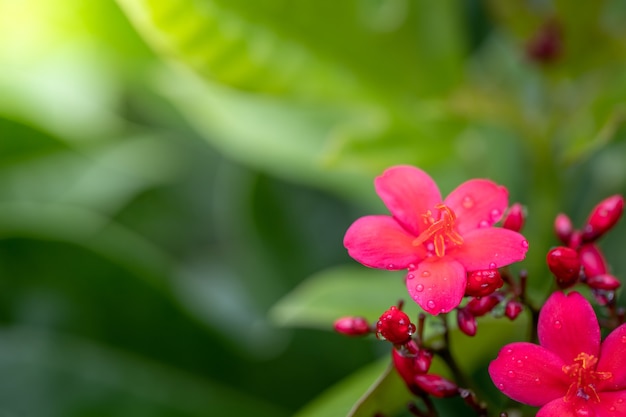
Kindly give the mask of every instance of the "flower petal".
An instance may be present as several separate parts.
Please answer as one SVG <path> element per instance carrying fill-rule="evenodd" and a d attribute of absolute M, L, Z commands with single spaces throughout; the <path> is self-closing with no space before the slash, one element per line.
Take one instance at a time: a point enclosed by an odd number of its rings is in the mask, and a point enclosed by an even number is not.
<path fill-rule="evenodd" d="M 421 215 L 429 210 L 433 211 L 435 205 L 442 202 L 439 189 L 430 176 L 423 171 L 415 167 L 402 165 L 390 168 L 384 171 L 382 175 L 375 179 L 375 187 L 377 193 L 395 218 L 409 231 L 417 236 L 425 229 L 427 225 Z"/>
<path fill-rule="evenodd" d="M 406 282 L 410 296 L 427 312 L 434 315 L 448 312 L 457 307 L 463 297 L 466 285 L 466 272 L 461 264 L 453 260 L 446 258 L 439 258 L 431 262 L 429 258 L 420 263 L 415 271 L 409 271 Z"/>
<path fill-rule="evenodd" d="M 491 227 L 473 230 L 463 235 L 463 244 L 453 249 L 450 254 L 458 261 L 469 271 L 476 270 L 493 269 L 501 267 L 524 259 L 526 253 L 528 249 L 528 244 L 523 235 L 516 232 L 506 229 Z"/>
<path fill-rule="evenodd" d="M 574 363 L 574 359 L 582 352 L 598 357 L 600 346 L 600 331 L 598 321 L 591 304 L 580 294 L 576 292 L 572 292 L 567 295 L 561 292 L 555 292 L 548 299 L 540 311 L 538 325 L 538 335 L 541 346 L 555 353 L 568 365 Z"/>
<path fill-rule="evenodd" d="M 463 234 L 469 231 L 477 228 L 491 226 L 500 220 L 508 205 L 508 190 L 504 187 L 486 179 L 475 179 L 464 182 L 460 185 L 446 197 L 444 204 L 451 208 L 455 213 L 457 217 L 456 225 L 459 233 Z"/>
<path fill-rule="evenodd" d="M 623 324 L 609 334 L 602 344 L 600 354 L 599 360 L 596 370 L 602 372 L 610 372 L 613 378 L 598 383 L 598 388 L 600 391 L 611 390 L 626 390 L 626 324 Z"/>
<path fill-rule="evenodd" d="M 564 363 L 557 355 L 540 346 L 525 342 L 518 342 L 504 346 L 500 351 L 497 358 L 490 363 L 488 371 L 496 387 L 506 395 L 516 401 L 533 406 L 540 406 L 565 395 L 570 383 L 567 376 L 562 370 Z"/>
<path fill-rule="evenodd" d="M 407 233 L 391 216 L 378 215 L 361 217 L 352 224 L 347 231 L 344 238 L 344 245 L 347 249 L 350 256 L 367 267 L 394 270 L 406 269 L 412 263 L 416 264 L 424 257 L 424 249 L 411 245 L 415 237 Z"/>
<path fill-rule="evenodd" d="M 626 415 L 626 391 L 617 391 L 615 392 L 598 392 L 600 402 L 590 401 L 586 401 L 582 399 L 578 401 L 566 401 L 562 398 L 557 399 L 547 404 L 539 410 L 536 417 L 551 417 L 555 416 L 572 417 L 586 416 L 603 417 L 621 417 Z"/>

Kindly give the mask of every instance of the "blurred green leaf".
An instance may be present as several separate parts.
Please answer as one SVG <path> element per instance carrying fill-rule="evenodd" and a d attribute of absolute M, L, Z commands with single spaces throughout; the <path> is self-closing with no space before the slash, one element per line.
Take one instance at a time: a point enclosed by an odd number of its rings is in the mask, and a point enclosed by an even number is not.
<path fill-rule="evenodd" d="M 310 277 L 279 301 L 270 311 L 270 318 L 277 324 L 284 326 L 299 326 L 321 328 L 330 330 L 334 321 L 338 318 L 344 316 L 362 316 L 374 323 L 382 313 L 401 299 L 408 297 L 402 274 L 382 270 L 368 269 L 361 266 L 341 266 L 325 270 Z M 409 303 L 407 312 L 410 316 L 417 308 L 415 303 Z"/>
<path fill-rule="evenodd" d="M 370 365 L 356 372 L 332 387 L 297 413 L 295 417 L 370 417 L 378 413 L 391 416 L 396 414 L 405 407 L 412 397 L 402 380 L 390 365 L 390 360 L 386 358 Z"/>
<path fill-rule="evenodd" d="M 279 0 L 263 0 L 251 4 L 247 1 L 149 0 L 119 0 L 131 18 L 153 45 L 162 52 L 187 64 L 208 79 L 240 89 L 270 94 L 345 100 L 352 100 L 376 94 L 419 94 L 446 90 L 461 77 L 460 62 L 464 51 L 459 5 L 452 1 L 410 3 L 405 0 L 374 1 L 370 0 L 351 0 L 342 2 L 305 0 L 296 3 Z"/>
<path fill-rule="evenodd" d="M 249 415 L 273 417 L 288 415 L 285 411 L 253 397 L 244 398 L 241 393 L 219 383 L 191 375 L 174 368 L 101 346 L 80 339 L 26 327 L 4 328 L 0 333 L 0 371 L 4 375 L 12 375 L 12 378 L 3 378 L 0 384 L 0 415 L 34 415 L 44 417 L 69 416 L 152 416 L 185 417 L 215 415 Z"/>

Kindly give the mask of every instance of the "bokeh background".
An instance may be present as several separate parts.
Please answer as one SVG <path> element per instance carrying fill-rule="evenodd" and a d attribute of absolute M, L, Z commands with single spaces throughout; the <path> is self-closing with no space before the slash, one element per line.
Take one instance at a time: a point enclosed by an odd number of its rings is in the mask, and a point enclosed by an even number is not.
<path fill-rule="evenodd" d="M 445 194 L 467 178 L 486 177 L 508 186 L 512 202 L 521 201 L 529 210 L 525 234 L 532 247 L 522 267 L 529 271 L 531 298 L 540 304 L 551 282 L 544 261 L 548 248 L 557 243 L 551 232 L 555 214 L 566 211 L 579 227 L 592 207 L 602 198 L 626 191 L 626 6 L 619 0 L 584 2 L 550 1 L 304 0 L 296 2 L 277 0 L 0 0 L 0 411 L 1 417 L 30 416 L 343 416 L 385 365 L 389 347 L 373 339 L 347 339 L 330 332 L 333 319 L 344 314 L 363 314 L 371 320 L 404 295 L 400 276 L 356 266 L 342 247 L 343 232 L 357 216 L 386 211 L 373 192 L 372 179 L 391 164 L 409 163 L 429 171 Z M 518 326 L 508 333 L 484 323 L 465 362 L 468 371 L 486 386 L 484 367 L 504 340 L 524 337 Z M 601 242 L 616 277 L 626 274 L 622 224 Z M 347 377 L 365 366 L 365 374 Z"/>

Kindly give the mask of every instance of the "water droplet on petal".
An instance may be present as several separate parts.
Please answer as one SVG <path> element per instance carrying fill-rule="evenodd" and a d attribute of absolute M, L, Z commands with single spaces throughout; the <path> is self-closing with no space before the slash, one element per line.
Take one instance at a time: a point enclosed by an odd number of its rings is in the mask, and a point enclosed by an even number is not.
<path fill-rule="evenodd" d="M 435 307 L 435 302 L 432 300 L 431 300 L 427 302 L 427 307 L 430 309 L 434 309 Z"/>
<path fill-rule="evenodd" d="M 559 329 L 563 326 L 562 325 L 561 321 L 557 320 L 555 322 L 554 320 L 553 326 L 555 329 Z"/>
<path fill-rule="evenodd" d="M 622 404 L 624 400 L 623 399 L 623 398 L 618 398 L 617 401 L 617 403 L 621 404 L 621 402 Z"/>
<path fill-rule="evenodd" d="M 522 240 L 521 245 L 524 249 L 527 249 L 529 246 L 529 244 L 527 240 Z"/>
<path fill-rule="evenodd" d="M 497 264 L 495 262 L 491 262 L 489 265 L 489 269 L 493 269 L 492 270 L 497 268 Z"/>
<path fill-rule="evenodd" d="M 387 269 L 390 270 L 391 270 L 395 269 L 395 265 L 390 263 L 390 264 L 387 265 Z"/>
<path fill-rule="evenodd" d="M 615 406 L 611 406 L 610 408 L 609 406 L 609 411 L 613 412 L 617 409 L 616 408 Z"/>
<path fill-rule="evenodd" d="M 469 196 L 465 196 L 462 201 L 462 206 L 467 209 L 469 209 L 473 207 L 474 205 L 474 200 L 473 198 Z"/>
<path fill-rule="evenodd" d="M 536 377 L 534 380 L 535 383 L 539 385 L 541 384 L 541 381 L 539 377 Z"/>
<path fill-rule="evenodd" d="M 507 349 L 506 349 L 505 353 L 509 355 L 513 353 L 513 350 L 509 348 Z"/>
<path fill-rule="evenodd" d="M 413 264 L 409 264 L 408 269 L 410 271 L 414 271 L 416 268 L 417 267 Z"/>
<path fill-rule="evenodd" d="M 416 329 L 416 328 L 415 324 L 411 323 L 410 323 L 407 328 L 407 331 L 408 335 L 411 335 L 415 333 Z"/>
<path fill-rule="evenodd" d="M 575 413 L 577 417 L 590 417 L 593 415 L 590 409 L 585 405 L 581 404 L 575 409 Z"/>
<path fill-rule="evenodd" d="M 408 280 L 414 279 L 415 277 L 415 275 L 413 274 L 408 274 L 407 277 Z"/>
<path fill-rule="evenodd" d="M 418 292 L 422 292 L 424 289 L 424 285 L 420 284 L 418 284 L 415 288 L 416 291 Z"/>
<path fill-rule="evenodd" d="M 622 336 L 621 337 L 621 341 L 622 343 L 626 343 L 626 335 Z"/>
<path fill-rule="evenodd" d="M 502 213 L 500 210 L 496 209 L 493 209 L 490 214 L 492 221 L 496 222 L 500 218 Z"/>
<path fill-rule="evenodd" d="M 504 390 L 504 384 L 500 383 L 496 386 L 499 388 L 497 389 Z"/>
<path fill-rule="evenodd" d="M 483 228 L 490 227 L 489 221 L 488 223 L 486 220 L 484 220 L 480 222 L 479 223 L 477 227 L 479 228 Z"/>
<path fill-rule="evenodd" d="M 426 270 L 424 270 L 424 272 L 423 270 L 421 274 L 422 276 L 423 277 L 429 277 L 431 275 L 430 271 Z"/>
<path fill-rule="evenodd" d="M 523 364 L 524 364 L 522 360 L 517 360 L 516 365 L 517 363 L 517 366 L 521 368 L 522 366 L 523 368 Z"/>
<path fill-rule="evenodd" d="M 507 376 L 510 378 L 515 378 L 516 375 L 514 371 L 510 370 L 507 372 Z"/>

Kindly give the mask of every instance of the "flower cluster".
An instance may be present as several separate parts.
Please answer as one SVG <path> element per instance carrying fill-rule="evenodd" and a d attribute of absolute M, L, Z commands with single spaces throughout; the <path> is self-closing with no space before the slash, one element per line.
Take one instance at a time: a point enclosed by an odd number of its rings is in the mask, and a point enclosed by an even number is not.
<path fill-rule="evenodd" d="M 529 302 L 526 292 L 527 273 L 522 269 L 515 278 L 507 266 L 525 258 L 529 244 L 520 233 L 526 220 L 525 208 L 517 203 L 509 206 L 507 189 L 486 179 L 470 180 L 458 186 L 443 200 L 435 183 L 424 171 L 410 166 L 394 166 L 375 179 L 376 192 L 390 211 L 390 215 L 372 215 L 359 218 L 347 229 L 343 244 L 353 258 L 367 267 L 397 271 L 406 269 L 405 281 L 409 295 L 425 312 L 440 318 L 438 340 L 425 340 L 423 333 L 426 315 L 421 313 L 416 327 L 402 310 L 402 303 L 391 307 L 371 326 L 364 317 L 343 317 L 334 322 L 337 332 L 352 336 L 375 334 L 377 338 L 392 343 L 392 364 L 409 390 L 422 401 L 425 409 L 409 403 L 410 414 L 421 417 L 437 417 L 438 413 L 431 398 L 459 396 L 473 409 L 478 417 L 488 417 L 487 407 L 468 386 L 467 382 L 450 349 L 450 329 L 447 314 L 455 309 L 458 330 L 469 336 L 476 336 L 478 326 L 477 318 L 490 314 L 515 320 L 523 310 L 528 311 L 532 328 L 528 341 L 505 345 L 489 366 L 488 373 L 496 387 L 505 395 L 518 402 L 540 408 L 537 416 L 606 417 L 626 416 L 626 312 L 615 305 L 615 293 L 621 282 L 611 274 L 597 241 L 619 221 L 624 207 L 623 197 L 616 195 L 603 200 L 592 210 L 583 228 L 575 230 L 569 217 L 559 213 L 553 225 L 562 245 L 549 250 L 546 258 L 548 267 L 556 279 L 559 290 L 550 295 L 540 310 Z M 607 316 L 599 320 L 590 302 L 577 292 L 563 293 L 576 284 L 585 284 Z M 440 357 L 447 365 L 453 380 L 430 371 L 434 355 Z M 600 325 L 612 331 L 602 343 Z M 499 417 L 508 417 L 507 412 L 501 412 Z"/>

